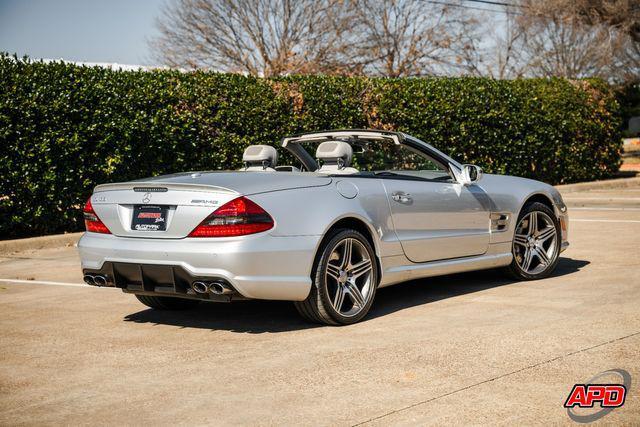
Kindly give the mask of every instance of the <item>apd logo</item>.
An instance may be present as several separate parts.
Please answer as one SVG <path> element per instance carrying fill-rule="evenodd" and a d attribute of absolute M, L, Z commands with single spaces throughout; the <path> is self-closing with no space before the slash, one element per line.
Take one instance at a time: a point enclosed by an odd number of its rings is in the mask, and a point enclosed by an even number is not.
<path fill-rule="evenodd" d="M 614 409 L 624 405 L 626 394 L 631 385 L 631 376 L 627 371 L 620 369 L 613 369 L 601 373 L 593 377 L 584 383 L 580 384 L 575 384 L 568 396 L 564 404 L 570 418 L 579 423 L 588 423 L 602 418 Z M 610 381 L 616 377 L 622 383 L 601 383 L 605 378 Z M 575 408 L 593 408 L 600 407 L 596 412 L 587 409 L 579 412 Z"/>

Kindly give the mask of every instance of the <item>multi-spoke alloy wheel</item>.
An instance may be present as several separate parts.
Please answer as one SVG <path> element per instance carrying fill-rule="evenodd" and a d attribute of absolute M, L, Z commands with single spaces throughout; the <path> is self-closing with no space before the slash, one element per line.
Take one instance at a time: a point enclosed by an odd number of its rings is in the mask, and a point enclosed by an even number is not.
<path fill-rule="evenodd" d="M 311 321 L 329 324 L 348 324 L 356 322 L 366 315 L 372 305 L 378 281 L 377 268 L 374 251 L 366 238 L 359 232 L 352 230 L 339 230 L 324 244 L 314 270 L 314 285 L 306 300 L 295 305 L 302 316 Z"/>
<path fill-rule="evenodd" d="M 553 212 L 545 205 L 538 203 L 534 203 L 525 207 L 519 218 L 515 231 L 512 249 L 514 258 L 510 270 L 520 279 L 535 279 L 543 277 L 549 274 L 557 264 L 559 252 L 559 237 L 558 222 L 554 218 Z"/>
<path fill-rule="evenodd" d="M 348 237 L 339 242 L 333 249 L 325 268 L 325 278 L 332 306 L 336 312 L 346 317 L 355 316 L 365 308 L 371 295 L 371 283 L 372 261 L 364 245 L 356 239 Z"/>

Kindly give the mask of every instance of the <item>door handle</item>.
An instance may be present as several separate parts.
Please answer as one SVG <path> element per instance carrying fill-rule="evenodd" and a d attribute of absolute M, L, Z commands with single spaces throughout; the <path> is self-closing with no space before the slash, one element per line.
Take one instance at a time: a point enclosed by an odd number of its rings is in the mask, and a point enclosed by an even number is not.
<path fill-rule="evenodd" d="M 392 194 L 392 199 L 397 202 L 406 204 L 412 202 L 412 199 L 410 194 L 402 192 L 396 192 Z"/>

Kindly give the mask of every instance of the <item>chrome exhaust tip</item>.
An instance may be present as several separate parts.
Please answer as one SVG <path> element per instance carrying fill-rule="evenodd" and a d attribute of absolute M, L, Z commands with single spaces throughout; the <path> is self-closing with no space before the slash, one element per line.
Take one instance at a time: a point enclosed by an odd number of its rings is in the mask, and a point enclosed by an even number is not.
<path fill-rule="evenodd" d="M 83 276 L 83 279 L 86 284 L 94 286 L 96 285 L 94 278 L 94 276 L 89 274 L 87 274 Z"/>
<path fill-rule="evenodd" d="M 209 286 L 205 283 L 204 282 L 196 281 L 197 282 L 193 282 L 191 286 L 193 290 L 197 293 L 202 294 L 207 293 L 208 289 L 209 291 Z"/>
<path fill-rule="evenodd" d="M 209 288 L 212 293 L 218 295 L 223 295 L 233 293 L 233 290 L 228 286 L 221 282 L 213 282 L 209 284 Z"/>
<path fill-rule="evenodd" d="M 93 278 L 95 285 L 100 286 L 106 286 L 107 284 L 107 278 L 104 276 L 101 275 L 97 275 Z"/>

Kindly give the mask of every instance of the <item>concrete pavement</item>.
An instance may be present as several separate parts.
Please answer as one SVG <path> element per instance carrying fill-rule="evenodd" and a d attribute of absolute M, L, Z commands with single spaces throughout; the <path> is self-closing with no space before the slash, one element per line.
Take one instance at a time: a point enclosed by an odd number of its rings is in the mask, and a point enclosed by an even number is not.
<path fill-rule="evenodd" d="M 229 305 L 203 305 L 193 312 L 166 313 L 149 310 L 132 297 L 117 290 L 55 284 L 82 282 L 75 248 L 43 249 L 1 256 L 0 262 L 0 322 L 0 424 L 204 424 L 301 425 L 526 424 L 572 424 L 562 405 L 573 385 L 611 368 L 626 369 L 634 380 L 625 404 L 600 420 L 605 423 L 639 424 L 640 420 L 640 252 L 640 184 L 634 187 L 571 192 L 565 196 L 571 214 L 570 247 L 562 256 L 557 270 L 551 278 L 534 282 L 515 282 L 494 271 L 481 272 L 416 281 L 380 290 L 371 313 L 361 324 L 338 328 L 309 325 L 300 320 L 289 303 L 250 301 Z"/>

